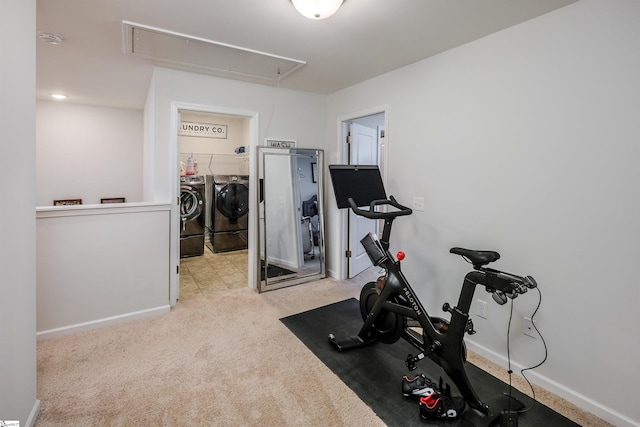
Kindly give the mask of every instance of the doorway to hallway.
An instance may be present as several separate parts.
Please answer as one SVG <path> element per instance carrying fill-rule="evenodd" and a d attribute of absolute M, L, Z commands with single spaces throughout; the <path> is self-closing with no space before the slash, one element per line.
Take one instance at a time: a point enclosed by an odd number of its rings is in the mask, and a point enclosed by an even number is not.
<path fill-rule="evenodd" d="M 376 165 L 380 167 L 382 176 L 385 182 L 386 134 L 386 123 L 387 119 L 386 107 L 371 113 L 358 114 L 342 119 L 342 145 L 343 158 L 348 160 L 344 163 L 355 165 Z M 346 239 L 343 243 L 345 247 L 341 271 L 344 278 L 353 278 L 371 266 L 371 263 L 360 242 L 363 236 L 369 233 L 379 233 L 379 221 L 369 219 L 355 215 L 349 210 L 348 214 L 342 217 L 348 231 Z"/>

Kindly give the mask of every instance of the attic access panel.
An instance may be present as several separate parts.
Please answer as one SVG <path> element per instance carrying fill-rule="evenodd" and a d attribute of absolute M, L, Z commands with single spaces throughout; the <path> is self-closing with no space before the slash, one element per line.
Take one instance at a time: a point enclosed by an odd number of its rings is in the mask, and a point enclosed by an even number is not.
<path fill-rule="evenodd" d="M 189 71 L 232 77 L 241 77 L 259 80 L 276 82 L 306 64 L 304 61 L 284 57 L 209 40 L 127 21 L 123 21 L 123 44 L 125 54 L 132 55 L 152 60 L 157 64 Z"/>

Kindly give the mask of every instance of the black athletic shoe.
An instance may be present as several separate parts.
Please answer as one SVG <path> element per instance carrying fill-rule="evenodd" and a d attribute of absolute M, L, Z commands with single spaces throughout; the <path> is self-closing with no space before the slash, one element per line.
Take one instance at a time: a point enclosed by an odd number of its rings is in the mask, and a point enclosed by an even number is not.
<path fill-rule="evenodd" d="M 461 397 L 453 397 L 437 392 L 435 392 L 430 395 L 419 399 L 419 404 L 420 416 L 422 420 L 447 419 L 456 419 L 461 416 L 466 406 L 464 399 Z"/>
<path fill-rule="evenodd" d="M 438 390 L 437 385 L 428 378 L 427 378 L 425 374 L 421 374 L 411 379 L 405 375 L 402 382 L 402 390 L 403 396 L 408 397 L 413 397 L 417 398 L 427 396 Z"/>

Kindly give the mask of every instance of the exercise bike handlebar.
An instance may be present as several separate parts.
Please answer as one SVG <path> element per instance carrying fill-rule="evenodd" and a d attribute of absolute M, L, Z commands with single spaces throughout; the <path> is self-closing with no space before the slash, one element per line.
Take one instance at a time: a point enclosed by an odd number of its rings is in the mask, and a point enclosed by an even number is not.
<path fill-rule="evenodd" d="M 386 220 L 393 219 L 399 216 L 403 216 L 412 214 L 412 209 L 398 203 L 394 197 L 390 195 L 389 199 L 373 200 L 370 204 L 368 210 L 360 209 L 352 198 L 348 198 L 348 203 L 355 214 L 361 216 L 371 219 L 382 219 Z M 387 205 L 398 209 L 390 212 L 379 212 L 374 209 L 378 206 L 385 206 Z"/>
<path fill-rule="evenodd" d="M 485 274 L 484 284 L 488 292 L 492 293 L 492 297 L 498 304 L 502 305 L 507 302 L 507 298 L 512 299 L 516 298 L 520 294 L 524 294 L 530 289 L 537 288 L 537 283 L 532 276 L 522 277 L 514 274 L 483 267 L 475 267 L 475 269 Z"/>

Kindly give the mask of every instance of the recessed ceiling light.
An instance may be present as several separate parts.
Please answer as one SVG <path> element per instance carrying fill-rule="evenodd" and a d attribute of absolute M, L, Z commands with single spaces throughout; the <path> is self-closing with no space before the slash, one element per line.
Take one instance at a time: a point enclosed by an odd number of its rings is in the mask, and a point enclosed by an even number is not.
<path fill-rule="evenodd" d="M 63 39 L 60 35 L 54 33 L 46 32 L 39 32 L 38 35 L 39 39 L 48 44 L 58 45 L 62 43 Z"/>
<path fill-rule="evenodd" d="M 51 97 L 57 100 L 62 100 L 67 98 L 67 96 L 63 94 L 57 94 L 53 93 L 55 94 L 51 94 Z"/>

